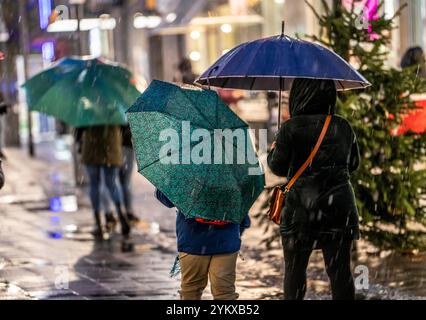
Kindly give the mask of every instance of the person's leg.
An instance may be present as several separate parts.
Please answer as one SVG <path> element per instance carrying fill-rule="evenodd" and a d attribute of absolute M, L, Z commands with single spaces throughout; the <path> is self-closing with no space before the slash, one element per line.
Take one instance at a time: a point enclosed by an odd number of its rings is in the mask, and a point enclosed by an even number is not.
<path fill-rule="evenodd" d="M 351 253 L 351 248 L 352 240 L 343 240 L 341 241 L 331 242 L 323 246 L 323 254 L 327 273 L 330 279 L 333 300 L 355 300 L 355 290 L 354 283 L 350 267 Z"/>
<path fill-rule="evenodd" d="M 109 192 L 107 189 L 105 182 L 105 173 L 102 171 L 100 175 L 101 179 L 100 188 L 100 192 L 101 206 L 104 211 L 106 223 L 107 230 L 108 232 L 112 232 L 115 228 L 117 221 L 114 216 L 113 211 L 111 207 L 111 202 Z"/>
<path fill-rule="evenodd" d="M 191 255 L 191 254 L 180 252 L 179 256 L 181 271 L 181 289 L 180 294 L 181 300 L 201 300 L 202 294 L 207 284 L 208 280 L 208 273 L 211 257 L 212 256 Z"/>
<path fill-rule="evenodd" d="M 236 291 L 235 285 L 236 273 L 236 265 L 238 254 L 238 252 L 234 253 L 228 254 L 213 255 L 211 259 L 209 269 L 209 273 L 211 288 L 212 293 L 215 300 L 234 300 L 238 299 L 239 295 Z"/>
<path fill-rule="evenodd" d="M 312 250 L 299 250 L 295 248 L 286 248 L 284 245 L 284 260 L 285 264 L 284 285 L 284 300 L 302 300 L 305 295 L 307 286 L 306 279 L 306 271 Z"/>
<path fill-rule="evenodd" d="M 100 177 L 100 196 L 102 209 L 103 209 L 105 213 L 112 213 L 111 206 L 110 195 L 109 197 L 108 191 L 106 187 L 105 180 L 104 172 L 101 172 Z"/>
<path fill-rule="evenodd" d="M 4 154 L 3 149 L 5 145 L 5 125 L 6 127 L 5 117 L 4 115 L 0 115 L 0 159 L 5 160 L 6 160 L 6 156 Z"/>
<path fill-rule="evenodd" d="M 134 214 L 133 207 L 133 196 L 131 186 L 131 179 L 133 171 L 134 159 L 134 152 L 132 148 L 128 147 L 123 147 L 122 151 L 123 153 L 123 164 L 120 168 L 119 173 L 119 179 L 123 194 L 123 199 L 126 211 L 127 216 L 129 220 L 136 221 L 138 220 Z"/>
<path fill-rule="evenodd" d="M 105 180 L 105 184 L 114 203 L 114 205 L 121 204 L 122 203 L 119 185 L 118 186 L 117 179 L 118 171 L 118 167 L 114 166 L 101 166 L 102 170 Z"/>
<path fill-rule="evenodd" d="M 98 235 L 102 233 L 102 229 L 100 217 L 100 195 L 99 191 L 100 183 L 100 167 L 98 166 L 86 165 L 86 169 L 89 177 L 89 194 L 94 214 L 95 222 L 96 229 L 94 233 Z"/>
<path fill-rule="evenodd" d="M 105 177 L 105 182 L 108 189 L 115 205 L 117 214 L 118 214 L 121 225 L 123 235 L 128 235 L 130 232 L 130 227 L 127 220 L 122 211 L 121 204 L 122 204 L 119 186 L 117 182 L 118 167 L 112 166 L 108 167 L 104 166 L 102 167 Z"/>

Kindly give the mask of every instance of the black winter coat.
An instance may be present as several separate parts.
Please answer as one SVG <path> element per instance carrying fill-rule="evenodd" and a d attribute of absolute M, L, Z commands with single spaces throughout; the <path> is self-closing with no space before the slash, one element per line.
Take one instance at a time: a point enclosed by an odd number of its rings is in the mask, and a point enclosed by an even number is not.
<path fill-rule="evenodd" d="M 359 166 L 359 154 L 357 141 L 354 133 L 348 121 L 339 116 L 335 115 L 336 91 L 333 81 L 301 79 L 295 79 L 290 94 L 290 119 L 281 126 L 276 139 L 276 147 L 268 154 L 268 164 L 273 173 L 279 176 L 286 176 L 289 180 L 307 159 L 319 136 L 327 114 L 334 114 L 324 139 L 315 157 L 310 165 L 299 178 L 286 196 L 285 205 L 282 212 L 282 223 L 280 227 L 284 245 L 291 242 L 308 240 L 306 243 L 318 243 L 339 237 L 354 239 L 359 238 L 358 217 L 354 194 L 348 175 Z"/>

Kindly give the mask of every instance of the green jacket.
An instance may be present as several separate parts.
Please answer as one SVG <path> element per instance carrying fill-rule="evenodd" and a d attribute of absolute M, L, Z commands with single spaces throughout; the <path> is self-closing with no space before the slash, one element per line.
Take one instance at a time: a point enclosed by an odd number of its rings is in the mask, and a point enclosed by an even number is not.
<path fill-rule="evenodd" d="M 94 126 L 85 128 L 82 137 L 82 162 L 87 165 L 122 166 L 122 140 L 120 126 L 116 125 L 111 126 Z"/>

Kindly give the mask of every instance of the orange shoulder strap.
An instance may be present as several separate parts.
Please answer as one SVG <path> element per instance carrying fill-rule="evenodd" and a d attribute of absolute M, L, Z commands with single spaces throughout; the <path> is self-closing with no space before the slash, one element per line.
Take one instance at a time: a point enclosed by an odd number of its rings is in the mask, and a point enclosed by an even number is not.
<path fill-rule="evenodd" d="M 326 119 L 319 137 L 314 148 L 307 159 L 292 178 L 286 186 L 285 188 L 285 192 L 288 192 L 296 181 L 305 170 L 312 161 L 316 154 L 324 138 L 331 120 L 331 115 L 327 115 Z"/>

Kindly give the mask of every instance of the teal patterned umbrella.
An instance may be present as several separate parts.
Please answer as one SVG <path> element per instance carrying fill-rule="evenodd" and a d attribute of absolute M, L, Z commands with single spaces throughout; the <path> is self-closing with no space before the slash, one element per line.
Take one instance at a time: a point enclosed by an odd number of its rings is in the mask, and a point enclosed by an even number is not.
<path fill-rule="evenodd" d="M 167 196 L 186 217 L 225 221 L 240 223 L 264 187 L 264 175 L 252 145 L 247 124 L 228 108 L 214 91 L 192 87 L 186 88 L 160 81 L 154 80 L 147 89 L 126 113 L 130 124 L 138 166 L 138 171 Z"/>

